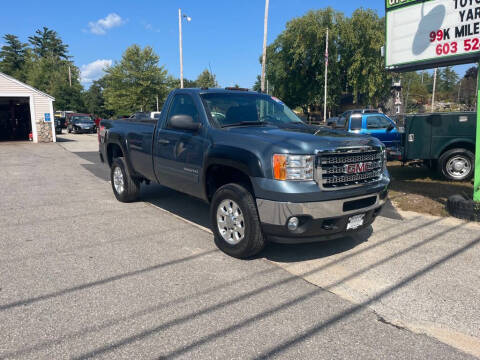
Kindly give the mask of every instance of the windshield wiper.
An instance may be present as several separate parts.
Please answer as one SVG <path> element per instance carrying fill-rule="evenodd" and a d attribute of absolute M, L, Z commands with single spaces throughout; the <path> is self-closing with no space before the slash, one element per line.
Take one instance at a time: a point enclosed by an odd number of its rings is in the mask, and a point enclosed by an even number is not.
<path fill-rule="evenodd" d="M 227 124 L 221 125 L 222 128 L 229 127 L 241 126 L 250 125 L 261 125 L 268 124 L 268 122 L 262 121 L 242 121 L 240 122 L 233 123 L 231 124 Z"/>

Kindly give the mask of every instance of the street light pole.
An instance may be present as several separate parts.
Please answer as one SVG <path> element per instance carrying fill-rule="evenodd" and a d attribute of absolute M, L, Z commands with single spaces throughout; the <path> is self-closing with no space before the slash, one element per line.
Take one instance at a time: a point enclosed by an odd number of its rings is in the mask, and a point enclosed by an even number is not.
<path fill-rule="evenodd" d="M 179 47 L 180 67 L 180 84 L 182 89 L 184 87 L 183 74 L 183 51 L 182 32 L 182 19 L 184 18 L 189 22 L 191 21 L 191 17 L 187 16 L 186 14 L 182 14 L 182 12 L 180 8 L 178 10 L 179 34 Z"/>
<path fill-rule="evenodd" d="M 183 82 L 183 54 L 182 35 L 182 17 L 181 10 L 179 7 L 178 12 L 179 32 L 179 46 L 180 66 L 180 87 L 182 88 L 184 87 Z"/>
<path fill-rule="evenodd" d="M 327 111 L 327 93 L 328 95 L 327 89 L 328 69 L 328 27 L 326 30 L 326 39 L 325 58 L 325 69 L 324 88 L 324 114 L 323 121 L 325 122 L 327 121 L 326 117 Z"/>
<path fill-rule="evenodd" d="M 261 93 L 265 92 L 265 78 L 266 58 L 267 34 L 268 12 L 269 4 L 269 0 L 266 0 L 265 5 L 264 26 L 264 37 L 263 42 L 262 63 L 261 84 Z"/>

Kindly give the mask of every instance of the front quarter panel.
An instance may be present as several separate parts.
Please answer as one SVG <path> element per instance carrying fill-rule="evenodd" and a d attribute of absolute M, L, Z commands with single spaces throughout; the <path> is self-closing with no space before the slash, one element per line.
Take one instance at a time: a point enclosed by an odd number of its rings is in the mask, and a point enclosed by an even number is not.
<path fill-rule="evenodd" d="M 261 161 L 259 156 L 251 151 L 233 146 L 231 146 L 224 144 L 214 144 L 208 151 L 206 155 L 207 159 L 205 163 L 206 164 L 205 169 L 208 169 L 212 165 L 221 165 L 233 167 L 241 171 L 250 177 L 264 177 L 264 165 Z"/>

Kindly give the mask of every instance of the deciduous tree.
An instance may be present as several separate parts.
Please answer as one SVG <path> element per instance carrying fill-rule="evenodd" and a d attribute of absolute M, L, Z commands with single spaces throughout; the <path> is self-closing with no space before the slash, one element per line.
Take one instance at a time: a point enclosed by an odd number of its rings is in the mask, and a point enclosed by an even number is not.
<path fill-rule="evenodd" d="M 168 92 L 167 72 L 163 66 L 158 66 L 159 58 L 154 52 L 152 48 L 148 46 L 142 49 L 137 45 L 132 45 L 124 52 L 121 60 L 110 67 L 106 69 L 104 94 L 105 98 L 105 108 L 111 110 L 118 114 L 128 114 L 139 110 L 146 111 L 152 111 L 156 109 L 156 96 L 162 103 Z"/>
<path fill-rule="evenodd" d="M 195 81 L 196 87 L 213 88 L 218 87 L 218 84 L 216 80 L 216 76 L 209 71 L 209 70 L 205 69 L 197 78 Z"/>

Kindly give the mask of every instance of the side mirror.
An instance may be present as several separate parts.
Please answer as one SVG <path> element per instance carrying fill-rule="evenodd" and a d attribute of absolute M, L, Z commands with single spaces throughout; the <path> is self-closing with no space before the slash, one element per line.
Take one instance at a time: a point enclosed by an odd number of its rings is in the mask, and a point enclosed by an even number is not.
<path fill-rule="evenodd" d="M 176 129 L 193 131 L 197 131 L 201 126 L 201 124 L 197 122 L 194 122 L 192 117 L 188 115 L 175 115 L 170 118 L 169 122 L 171 127 Z"/>
<path fill-rule="evenodd" d="M 395 130 L 395 126 L 392 124 L 391 124 L 387 127 L 386 131 L 389 132 L 393 130 L 394 128 Z"/>

